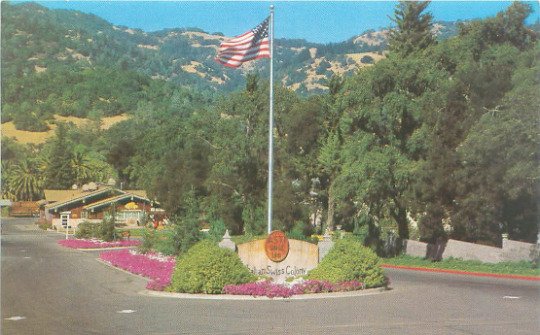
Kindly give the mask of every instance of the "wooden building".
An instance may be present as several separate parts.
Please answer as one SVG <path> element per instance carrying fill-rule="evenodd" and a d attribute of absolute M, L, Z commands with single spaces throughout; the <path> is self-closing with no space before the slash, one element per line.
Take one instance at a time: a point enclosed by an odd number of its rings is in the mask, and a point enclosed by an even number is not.
<path fill-rule="evenodd" d="M 121 190 L 112 186 L 104 185 L 94 185 L 94 187 L 83 189 L 59 190 L 44 190 L 45 198 L 42 202 L 41 213 L 41 217 L 52 223 L 53 227 L 57 228 L 63 228 L 61 217 L 62 213 L 69 213 L 70 219 L 70 225 L 75 228 L 80 223 L 84 221 L 99 222 L 114 212 L 117 224 L 124 224 L 130 226 L 134 226 L 143 223 L 145 216 L 152 211 L 154 203 L 146 196 L 146 192 L 142 190 Z"/>

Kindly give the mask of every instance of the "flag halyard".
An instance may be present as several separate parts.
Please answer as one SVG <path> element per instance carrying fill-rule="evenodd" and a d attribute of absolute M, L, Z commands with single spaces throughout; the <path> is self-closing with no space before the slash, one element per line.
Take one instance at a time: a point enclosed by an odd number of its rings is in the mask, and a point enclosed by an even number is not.
<path fill-rule="evenodd" d="M 245 62 L 262 58 L 270 58 L 269 25 L 270 16 L 259 25 L 243 34 L 223 41 L 218 50 L 218 54 L 215 59 L 218 62 L 228 67 L 237 68 L 241 66 Z"/>

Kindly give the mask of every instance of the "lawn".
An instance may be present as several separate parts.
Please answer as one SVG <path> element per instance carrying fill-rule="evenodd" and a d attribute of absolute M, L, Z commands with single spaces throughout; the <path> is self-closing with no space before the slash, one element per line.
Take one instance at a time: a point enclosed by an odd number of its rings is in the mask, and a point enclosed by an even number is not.
<path fill-rule="evenodd" d="M 459 259 L 450 258 L 435 262 L 430 261 L 422 258 L 402 255 L 394 258 L 388 258 L 382 259 L 382 263 L 392 265 L 416 267 L 439 269 L 458 270 L 472 272 L 480 272 L 498 274 L 508 274 L 526 276 L 540 276 L 540 270 L 538 267 L 534 268 L 531 262 L 526 261 L 514 262 L 484 263 L 477 261 L 467 261 Z"/>
<path fill-rule="evenodd" d="M 134 228 L 130 229 L 126 228 L 118 228 L 117 231 L 119 233 L 126 232 L 126 231 L 130 232 L 130 237 L 142 237 L 144 232 L 145 228 Z"/>

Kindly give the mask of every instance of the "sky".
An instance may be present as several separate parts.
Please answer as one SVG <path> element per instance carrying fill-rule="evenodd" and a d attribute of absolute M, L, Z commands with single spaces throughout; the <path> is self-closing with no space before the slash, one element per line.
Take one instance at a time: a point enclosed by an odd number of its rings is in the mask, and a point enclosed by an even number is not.
<path fill-rule="evenodd" d="M 227 36 L 236 36 L 256 26 L 268 16 L 270 3 L 275 6 L 275 38 L 302 39 L 312 42 L 322 43 L 341 42 L 370 29 L 377 29 L 391 25 L 391 17 L 397 2 L 392 1 L 182 1 L 35 1 L 51 9 L 72 9 L 94 14 L 115 25 L 122 25 L 131 28 L 138 28 L 148 32 L 169 28 L 179 28 L 196 27 L 210 33 L 220 32 Z M 435 1 L 429 5 L 428 10 L 434 17 L 434 21 L 451 21 L 477 19 L 495 15 L 509 6 L 511 1 Z M 534 12 L 526 22 L 534 23 L 539 17 L 539 1 L 527 2 L 533 6 Z"/>

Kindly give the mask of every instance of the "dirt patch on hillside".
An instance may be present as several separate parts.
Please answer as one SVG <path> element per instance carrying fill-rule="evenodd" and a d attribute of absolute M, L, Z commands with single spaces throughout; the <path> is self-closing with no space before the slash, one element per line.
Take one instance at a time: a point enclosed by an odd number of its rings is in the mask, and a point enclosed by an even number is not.
<path fill-rule="evenodd" d="M 195 73 L 202 77 L 204 77 L 204 74 L 199 72 L 196 68 L 202 64 L 196 61 L 191 61 L 190 64 L 186 65 L 182 65 L 181 68 L 185 71 L 189 73 Z"/>
<path fill-rule="evenodd" d="M 34 132 L 16 129 L 13 122 L 6 122 L 1 125 L 2 135 L 7 137 L 14 138 L 17 142 L 25 144 L 44 144 L 50 137 L 54 136 L 54 132 L 56 128 L 56 124 L 49 124 L 50 130 L 45 132 Z M 101 129 L 105 130 L 108 129 L 117 123 L 126 120 L 131 117 L 123 113 L 122 115 L 102 118 Z M 78 127 L 84 126 L 87 123 L 91 120 L 84 118 L 79 118 L 71 116 L 67 117 L 58 115 L 54 115 L 55 121 L 70 122 L 74 124 Z"/>
<path fill-rule="evenodd" d="M 197 32 L 193 32 L 189 31 L 191 32 L 185 32 L 181 34 L 189 37 L 190 38 L 196 37 L 200 37 L 206 40 L 220 40 L 220 41 L 225 39 L 225 37 L 217 35 L 212 35 L 207 33 Z"/>
<path fill-rule="evenodd" d="M 159 46 L 154 45 L 150 45 L 138 44 L 138 47 L 141 48 L 153 50 L 158 50 L 159 48 Z"/>
<path fill-rule="evenodd" d="M 47 69 L 47 67 L 43 67 L 36 65 L 34 67 L 34 71 L 37 73 L 41 73 L 46 71 Z"/>
<path fill-rule="evenodd" d="M 389 31 L 388 29 L 383 29 L 385 30 L 370 32 L 361 35 L 354 39 L 353 43 L 357 44 L 362 43 L 366 44 L 370 46 L 376 46 L 380 45 L 386 41 L 388 39 Z"/>
<path fill-rule="evenodd" d="M 12 122 L 6 122 L 1 125 L 2 135 L 3 136 L 11 138 L 15 138 L 17 142 L 25 144 L 38 144 L 45 143 L 46 140 L 54 134 L 52 130 L 45 132 L 31 132 L 29 131 L 17 130 Z"/>
<path fill-rule="evenodd" d="M 345 56 L 352 59 L 353 60 L 358 64 L 369 65 L 361 63 L 361 59 L 365 56 L 370 56 L 375 61 L 373 62 L 377 62 L 386 57 L 384 53 L 383 54 L 379 54 L 375 52 L 367 52 L 363 53 L 357 53 L 345 54 Z"/>

